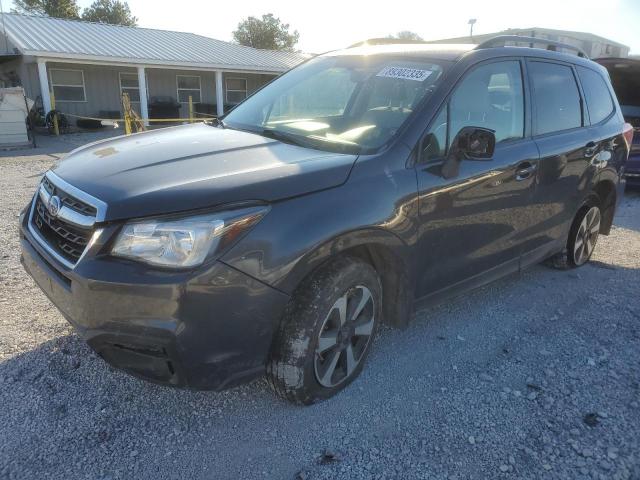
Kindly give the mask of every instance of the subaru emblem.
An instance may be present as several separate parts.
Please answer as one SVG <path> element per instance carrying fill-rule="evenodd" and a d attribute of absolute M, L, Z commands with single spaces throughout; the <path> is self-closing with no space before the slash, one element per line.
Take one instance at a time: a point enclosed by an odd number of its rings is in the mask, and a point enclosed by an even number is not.
<path fill-rule="evenodd" d="M 61 206 L 61 202 L 59 197 L 54 195 L 55 196 L 51 196 L 49 200 L 47 205 L 47 209 L 49 213 L 52 217 L 56 217 L 58 214 Z"/>

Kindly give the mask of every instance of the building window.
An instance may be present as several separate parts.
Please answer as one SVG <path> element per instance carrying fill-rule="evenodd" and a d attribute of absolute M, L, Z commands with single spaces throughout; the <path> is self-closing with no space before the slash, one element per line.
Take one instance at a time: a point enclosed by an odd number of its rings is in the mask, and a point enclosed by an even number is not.
<path fill-rule="evenodd" d="M 140 102 L 140 97 L 138 77 L 137 73 L 127 73 L 121 72 L 119 74 L 120 90 L 121 94 L 127 93 L 131 102 Z"/>
<path fill-rule="evenodd" d="M 178 101 L 182 103 L 188 103 L 189 99 L 191 95 L 193 103 L 201 103 L 201 80 L 199 76 L 177 75 L 177 93 Z"/>
<path fill-rule="evenodd" d="M 51 87 L 55 96 L 55 101 L 78 102 L 85 102 L 86 98 L 84 78 L 83 70 L 50 69 L 50 77 Z"/>
<path fill-rule="evenodd" d="M 237 104 L 243 101 L 247 96 L 247 80 L 242 78 L 226 78 L 226 102 L 230 104 Z"/>

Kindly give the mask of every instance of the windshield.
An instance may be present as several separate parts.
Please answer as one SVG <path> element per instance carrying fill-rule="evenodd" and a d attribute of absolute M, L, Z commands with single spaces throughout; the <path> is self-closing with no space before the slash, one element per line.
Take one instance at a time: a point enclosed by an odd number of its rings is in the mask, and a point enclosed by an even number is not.
<path fill-rule="evenodd" d="M 316 58 L 289 72 L 271 83 L 231 111 L 224 120 L 226 126 L 250 131 L 281 140 L 313 148 L 338 152 L 359 153 L 376 150 L 392 138 L 422 100 L 431 92 L 443 73 L 442 66 L 427 60 L 370 56 L 330 56 Z"/>

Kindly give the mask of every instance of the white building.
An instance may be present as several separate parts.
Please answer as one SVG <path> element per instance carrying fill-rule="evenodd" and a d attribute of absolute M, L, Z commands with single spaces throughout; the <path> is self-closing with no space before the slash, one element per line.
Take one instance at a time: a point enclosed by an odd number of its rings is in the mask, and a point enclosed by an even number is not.
<path fill-rule="evenodd" d="M 532 37 L 568 44 L 579 48 L 587 54 L 589 58 L 615 57 L 620 58 L 629 56 L 630 47 L 606 38 L 589 33 L 549 29 L 534 27 L 533 28 L 517 29 L 510 29 L 498 32 L 486 34 L 443 39 L 436 40 L 429 43 L 473 43 L 478 44 L 497 36 L 502 35 L 514 35 Z"/>

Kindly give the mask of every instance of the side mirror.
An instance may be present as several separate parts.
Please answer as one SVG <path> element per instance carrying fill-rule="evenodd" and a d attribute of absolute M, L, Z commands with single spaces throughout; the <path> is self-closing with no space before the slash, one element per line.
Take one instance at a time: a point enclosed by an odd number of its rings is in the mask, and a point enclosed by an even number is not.
<path fill-rule="evenodd" d="M 459 165 L 462 160 L 481 161 L 487 161 L 492 159 L 494 153 L 496 140 L 494 130 L 478 127 L 463 127 L 454 138 L 448 155 L 442 167 L 442 176 L 445 178 L 453 178 L 459 174 Z"/>

